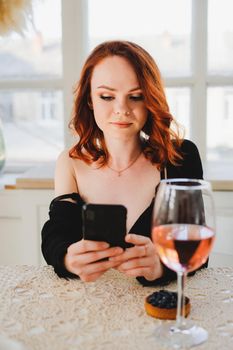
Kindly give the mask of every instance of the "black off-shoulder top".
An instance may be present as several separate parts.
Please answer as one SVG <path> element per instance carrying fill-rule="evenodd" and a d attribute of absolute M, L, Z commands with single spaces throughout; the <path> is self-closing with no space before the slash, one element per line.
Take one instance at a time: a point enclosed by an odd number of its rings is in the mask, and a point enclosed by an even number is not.
<path fill-rule="evenodd" d="M 66 270 L 64 263 L 64 257 L 70 245 L 82 239 L 82 205 L 85 203 L 78 193 L 72 193 L 54 198 L 49 207 L 49 219 L 44 225 L 42 229 L 42 252 L 45 259 L 48 264 L 53 266 L 58 276 L 66 278 L 78 278 L 78 276 Z M 184 178 L 203 179 L 203 171 L 199 153 L 195 144 L 188 140 L 184 140 L 181 146 L 181 150 L 183 155 L 183 160 L 179 166 L 175 166 L 171 164 L 167 164 L 166 168 L 167 174 L 167 178 Z M 130 233 L 137 233 L 151 238 L 151 228 L 152 214 L 154 202 L 154 197 L 150 205 L 139 217 L 130 230 Z M 146 286 L 165 285 L 176 278 L 176 273 L 164 266 L 164 273 L 162 277 L 153 281 L 148 281 L 143 277 L 137 277 L 137 279 L 142 285 Z M 75 202 L 63 201 L 66 198 L 70 198 Z M 161 170 L 161 179 L 164 179 L 164 172 Z M 207 267 L 206 263 L 200 268 Z M 190 275 L 195 274 L 193 271 Z"/>

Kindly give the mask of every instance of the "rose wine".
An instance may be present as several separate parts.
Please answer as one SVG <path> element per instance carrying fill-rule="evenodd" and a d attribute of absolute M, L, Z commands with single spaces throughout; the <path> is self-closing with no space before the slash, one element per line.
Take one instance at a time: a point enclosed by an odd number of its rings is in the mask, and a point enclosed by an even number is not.
<path fill-rule="evenodd" d="M 166 225 L 162 225 L 153 227 L 152 232 L 152 239 L 157 249 L 159 255 L 163 263 L 169 268 L 177 272 L 189 272 L 194 270 L 201 266 L 207 259 L 213 244 L 214 238 L 214 231 L 207 227 L 198 225 L 188 224 L 170 224 Z"/>

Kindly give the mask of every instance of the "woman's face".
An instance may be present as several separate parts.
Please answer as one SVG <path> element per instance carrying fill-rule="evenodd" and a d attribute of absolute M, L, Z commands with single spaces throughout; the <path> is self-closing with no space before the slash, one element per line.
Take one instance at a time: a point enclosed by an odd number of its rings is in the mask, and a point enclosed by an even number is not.
<path fill-rule="evenodd" d="M 136 74 L 132 66 L 125 58 L 118 56 L 111 56 L 104 59 L 94 68 L 91 80 L 91 98 L 95 120 L 99 128 L 103 131 L 104 135 L 116 138 L 128 138 L 134 136 L 138 136 L 140 131 L 146 122 L 148 112 L 145 106 L 144 99 Z"/>

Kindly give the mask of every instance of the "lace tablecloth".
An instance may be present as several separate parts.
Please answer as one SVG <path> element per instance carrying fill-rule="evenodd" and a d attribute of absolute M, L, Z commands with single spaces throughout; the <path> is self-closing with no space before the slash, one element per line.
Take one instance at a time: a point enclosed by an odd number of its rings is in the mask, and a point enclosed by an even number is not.
<path fill-rule="evenodd" d="M 16 340 L 19 347 L 9 347 L 9 349 L 44 350 L 72 350 L 76 349 L 95 350 L 104 349 L 108 350 L 147 349 L 160 349 L 153 334 L 154 327 L 161 322 L 147 315 L 144 310 L 144 298 L 158 288 L 141 287 L 136 280 L 124 276 L 116 271 L 109 271 L 96 282 L 86 283 L 79 280 L 66 280 L 58 278 L 51 267 L 15 266 L 17 267 L 0 266 L 0 339 Z M 208 342 L 199 346 L 199 350 L 208 349 L 212 350 L 219 349 L 229 350 L 233 348 L 233 268 L 219 268 L 200 271 L 193 277 L 188 278 L 186 285 L 186 295 L 190 297 L 192 306 L 191 318 L 199 324 L 207 329 L 209 333 Z M 172 283 L 165 289 L 176 290 L 176 284 Z M 7 346 L 0 349 L 8 350 Z"/>

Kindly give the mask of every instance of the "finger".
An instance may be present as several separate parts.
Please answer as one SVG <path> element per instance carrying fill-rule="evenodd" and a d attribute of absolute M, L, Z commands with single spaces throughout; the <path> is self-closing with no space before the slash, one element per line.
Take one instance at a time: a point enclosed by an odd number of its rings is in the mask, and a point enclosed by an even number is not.
<path fill-rule="evenodd" d="M 147 247 L 144 245 L 140 245 L 142 246 L 135 246 L 131 248 L 128 248 L 121 254 L 110 258 L 110 260 L 115 261 L 121 262 L 129 260 L 135 258 L 142 257 L 146 255 L 147 255 Z"/>
<path fill-rule="evenodd" d="M 135 245 L 143 245 L 147 244 L 152 241 L 151 240 L 149 237 L 141 236 L 143 235 L 133 234 L 127 234 L 125 238 L 126 242 L 133 243 Z"/>
<path fill-rule="evenodd" d="M 127 275 L 127 276 L 136 277 L 142 276 L 148 280 L 148 281 L 152 281 L 156 279 L 161 277 L 162 275 L 162 274 L 159 268 L 153 269 L 150 267 L 145 267 L 143 268 L 137 268 L 128 270 L 123 273 Z"/>
<path fill-rule="evenodd" d="M 138 258 L 129 260 L 125 262 L 120 265 L 119 265 L 118 269 L 121 271 L 126 271 L 132 269 L 146 267 L 151 267 L 154 263 L 154 259 L 153 259 L 150 257 L 146 257 L 142 258 Z"/>
<path fill-rule="evenodd" d="M 112 262 L 107 260 L 105 261 L 104 261 L 93 263 L 83 266 L 79 266 L 77 273 L 79 276 L 82 275 L 89 275 L 95 273 L 108 271 L 107 270 L 114 267 L 119 263 L 115 262 Z"/>
<path fill-rule="evenodd" d="M 81 275 L 79 276 L 82 281 L 87 282 L 93 282 L 97 280 L 97 279 L 102 275 L 107 271 L 103 271 L 99 272 L 87 275 Z"/>
<path fill-rule="evenodd" d="M 103 242 L 87 240 L 82 239 L 82 240 L 79 241 L 69 246 L 68 251 L 69 254 L 80 254 L 82 253 L 101 250 L 109 248 L 109 244 L 107 242 Z"/>
<path fill-rule="evenodd" d="M 113 257 L 118 255 L 122 254 L 123 250 L 122 248 L 118 247 L 114 247 L 103 250 L 85 253 L 77 255 L 75 255 L 76 262 L 79 264 L 84 265 L 95 262 L 102 259 L 107 258 Z"/>
<path fill-rule="evenodd" d="M 146 237 L 141 235 L 133 234 L 129 234 L 126 236 L 126 240 L 129 242 L 134 243 L 135 246 L 138 246 L 145 245 L 145 249 L 146 251 L 144 255 L 154 255 L 157 250 L 155 246 L 149 237 Z M 143 256 L 142 254 L 141 256 Z"/>
<path fill-rule="evenodd" d="M 69 268 L 69 271 L 79 276 L 82 275 L 91 274 L 96 272 L 100 272 L 108 269 L 120 264 L 118 262 L 106 260 L 100 260 L 95 262 L 91 262 L 86 264 L 81 264 L 79 260 L 79 256 L 75 255 L 73 256 L 67 256 L 66 259 L 66 266 L 70 267 Z"/>
<path fill-rule="evenodd" d="M 124 273 L 128 276 L 136 277 L 140 276 L 144 276 L 145 278 L 151 274 L 151 269 L 150 267 L 146 267 L 142 268 L 138 267 L 140 268 L 136 268 L 124 271 Z"/>

